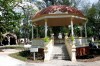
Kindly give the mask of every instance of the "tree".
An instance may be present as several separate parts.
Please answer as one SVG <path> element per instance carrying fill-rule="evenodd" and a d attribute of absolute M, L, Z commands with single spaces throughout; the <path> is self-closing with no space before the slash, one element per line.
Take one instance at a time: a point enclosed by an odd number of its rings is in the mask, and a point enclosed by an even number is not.
<path fill-rule="evenodd" d="M 69 0 L 49 0 L 51 3 L 51 5 L 70 5 L 70 4 Z"/>
<path fill-rule="evenodd" d="M 13 11 L 13 8 L 17 5 L 15 4 L 16 0 L 0 0 L 0 39 L 1 37 L 0 41 L 2 38 L 2 33 L 9 32 L 13 32 L 17 30 L 15 29 L 17 29 L 19 24 L 18 20 L 20 19 L 20 14 L 14 12 L 16 11 Z"/>
<path fill-rule="evenodd" d="M 95 6 L 97 6 L 97 4 L 93 4 L 91 8 L 90 7 L 86 15 L 88 19 L 87 27 L 88 31 L 88 36 L 99 36 L 99 31 L 100 27 L 99 26 L 100 22 L 98 21 L 98 24 L 97 21 L 98 19 L 99 21 L 100 19 L 99 9 Z M 95 17 L 99 16 L 99 19 Z"/>
<path fill-rule="evenodd" d="M 94 17 L 95 21 L 95 33 L 96 31 L 95 35 L 98 36 L 99 41 L 100 39 L 100 0 L 95 4 L 95 6 L 96 12 Z"/>
<path fill-rule="evenodd" d="M 32 27 L 31 18 L 38 10 L 38 9 L 33 2 L 29 1 L 25 1 L 18 3 L 18 5 L 17 5 L 15 10 L 19 9 L 19 11 L 21 14 L 21 16 L 23 16 L 21 20 L 21 25 L 20 26 L 21 28 L 20 29 L 21 37 L 19 38 L 24 38 L 25 40 L 25 44 L 27 42 L 27 38 L 30 39 L 28 38 L 32 39 L 30 38 L 31 34 L 31 31 Z"/>

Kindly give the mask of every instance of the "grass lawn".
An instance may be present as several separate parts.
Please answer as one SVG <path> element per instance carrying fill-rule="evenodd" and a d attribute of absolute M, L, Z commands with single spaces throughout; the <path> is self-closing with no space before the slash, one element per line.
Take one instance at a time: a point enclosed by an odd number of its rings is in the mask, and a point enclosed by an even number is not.
<path fill-rule="evenodd" d="M 0 46 L 0 49 L 24 49 L 24 46 L 22 45 L 7 45 L 3 46 Z"/>
<path fill-rule="evenodd" d="M 33 62 L 43 62 L 43 60 L 38 60 L 37 57 L 35 61 L 34 61 L 32 56 L 30 57 L 29 55 L 31 54 L 26 51 L 21 51 L 23 52 L 19 52 L 10 54 L 8 55 L 10 56 L 17 59 L 22 61 Z"/>
<path fill-rule="evenodd" d="M 22 61 L 27 61 L 27 58 L 25 57 L 20 56 L 19 52 L 16 53 L 13 53 L 8 55 L 14 58 L 18 59 Z"/>
<path fill-rule="evenodd" d="M 3 52 L 1 48 L 0 51 L 1 52 Z"/>

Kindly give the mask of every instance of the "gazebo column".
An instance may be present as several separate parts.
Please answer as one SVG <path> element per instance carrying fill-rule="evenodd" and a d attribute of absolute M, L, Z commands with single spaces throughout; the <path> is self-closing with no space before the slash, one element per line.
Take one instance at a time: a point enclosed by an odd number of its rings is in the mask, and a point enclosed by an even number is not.
<path fill-rule="evenodd" d="M 73 23 L 73 18 L 71 16 L 71 36 L 72 38 L 71 39 L 74 46 L 75 40 L 75 38 L 73 41 L 74 36 L 74 32 Z"/>
<path fill-rule="evenodd" d="M 85 36 L 87 39 L 87 26 L 86 28 L 87 21 L 84 26 L 85 28 Z"/>
<path fill-rule="evenodd" d="M 32 39 L 31 40 L 33 45 L 33 43 L 34 33 L 33 24 L 32 25 Z"/>
<path fill-rule="evenodd" d="M 85 38 L 85 44 L 89 43 L 87 41 L 87 26 L 86 28 L 87 21 L 84 25 L 85 31 L 85 36 L 86 40 Z"/>
<path fill-rule="evenodd" d="M 81 42 L 83 41 L 82 34 L 82 25 L 80 25 L 79 27 L 80 33 L 80 37 L 82 38 L 78 38 L 79 44 L 79 45 L 83 45 L 85 43 Z"/>
<path fill-rule="evenodd" d="M 47 19 L 45 19 L 45 37 L 47 37 L 47 29 L 48 31 L 47 26 L 48 28 L 47 23 Z"/>
<path fill-rule="evenodd" d="M 71 17 L 71 36 L 74 36 L 74 32 L 73 25 L 73 21 Z"/>
<path fill-rule="evenodd" d="M 34 37 L 33 26 L 32 24 L 32 40 Z"/>
<path fill-rule="evenodd" d="M 82 37 L 82 26 L 80 26 L 80 37 Z"/>
<path fill-rule="evenodd" d="M 72 44 L 71 55 L 71 61 L 76 61 L 76 51 L 75 40 L 72 40 Z M 73 24 L 73 18 L 71 16 L 71 36 L 74 37 L 74 33 Z"/>
<path fill-rule="evenodd" d="M 38 25 L 36 31 L 37 29 L 37 39 L 38 37 Z"/>

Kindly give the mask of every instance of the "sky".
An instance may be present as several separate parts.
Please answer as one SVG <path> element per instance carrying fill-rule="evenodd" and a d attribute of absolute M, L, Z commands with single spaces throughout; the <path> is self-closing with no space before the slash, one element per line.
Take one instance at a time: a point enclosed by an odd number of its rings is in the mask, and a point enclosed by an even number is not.
<path fill-rule="evenodd" d="M 90 3 L 92 5 L 94 3 L 98 2 L 98 0 L 83 0 L 84 2 L 87 2 Z M 19 9 L 17 8 L 17 11 L 20 11 L 20 8 Z M 37 0 L 37 1 L 43 1 L 43 0 Z M 1 12 L 0 15 L 1 15 Z M 81 1 L 82 1 L 82 0 Z"/>
<path fill-rule="evenodd" d="M 98 2 L 98 0 L 89 0 L 91 4 L 94 3 Z"/>
<path fill-rule="evenodd" d="M 87 0 L 91 2 L 89 3 L 95 3 L 99 0 Z M 37 1 L 41 1 L 43 0 L 39 0 Z M 84 0 L 84 1 L 85 1 L 86 0 Z"/>
<path fill-rule="evenodd" d="M 92 4 L 98 2 L 98 0 L 85 0 L 83 1 L 87 1 L 91 3 Z M 40 1 L 44 1 L 42 0 L 37 0 Z"/>

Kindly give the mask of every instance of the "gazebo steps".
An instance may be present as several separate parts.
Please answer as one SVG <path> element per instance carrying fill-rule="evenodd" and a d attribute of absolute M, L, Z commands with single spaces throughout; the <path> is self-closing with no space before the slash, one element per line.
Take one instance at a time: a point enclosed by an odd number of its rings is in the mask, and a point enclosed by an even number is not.
<path fill-rule="evenodd" d="M 65 45 L 66 44 L 54 44 L 53 51 L 51 57 L 51 59 L 55 59 L 64 60 L 69 60 L 70 59 L 66 48 Z"/>
<path fill-rule="evenodd" d="M 52 57 L 50 58 L 54 59 L 65 60 L 69 60 L 70 59 L 68 55 L 58 54 L 52 54 Z"/>

